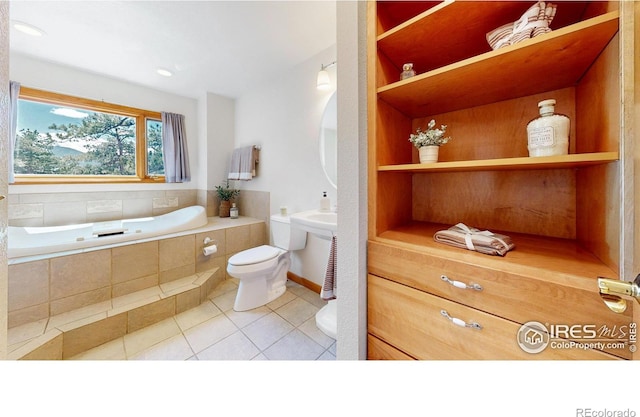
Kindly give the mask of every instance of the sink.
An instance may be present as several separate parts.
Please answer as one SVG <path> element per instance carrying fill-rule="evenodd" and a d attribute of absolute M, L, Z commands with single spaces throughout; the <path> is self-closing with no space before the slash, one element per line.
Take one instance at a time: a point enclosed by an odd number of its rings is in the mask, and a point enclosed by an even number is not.
<path fill-rule="evenodd" d="M 297 228 L 323 238 L 330 238 L 337 232 L 337 213 L 333 212 L 316 210 L 307 211 L 296 213 L 290 215 L 291 227 Z"/>

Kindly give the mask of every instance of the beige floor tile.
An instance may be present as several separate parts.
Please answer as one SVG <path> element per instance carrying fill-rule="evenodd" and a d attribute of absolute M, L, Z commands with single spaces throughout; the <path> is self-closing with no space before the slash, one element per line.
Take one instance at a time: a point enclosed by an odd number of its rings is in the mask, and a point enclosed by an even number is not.
<path fill-rule="evenodd" d="M 219 342 L 202 351 L 197 354 L 198 360 L 249 360 L 260 354 L 260 352 L 256 346 L 241 332 L 237 331 Z"/>
<path fill-rule="evenodd" d="M 315 320 L 315 316 L 313 316 L 297 328 L 317 343 L 326 349 L 335 343 L 335 339 L 328 336 L 317 327 Z"/>
<path fill-rule="evenodd" d="M 233 309 L 233 306 L 235 302 L 236 292 L 228 292 L 217 297 L 211 299 L 214 303 L 221 311 L 226 312 Z"/>
<path fill-rule="evenodd" d="M 185 360 L 195 355 L 194 353 L 183 335 L 179 334 L 163 341 L 128 358 L 131 360 Z"/>
<path fill-rule="evenodd" d="M 234 280 L 225 280 L 215 288 L 209 295 L 209 299 L 213 299 L 231 291 L 237 291 L 238 285 Z"/>
<path fill-rule="evenodd" d="M 273 310 L 276 310 L 289 302 L 290 302 L 296 298 L 297 296 L 293 293 L 288 290 L 279 297 L 267 304 L 268 307 Z"/>
<path fill-rule="evenodd" d="M 297 298 L 292 301 L 277 309 L 276 312 L 278 314 L 288 321 L 293 325 L 297 327 L 316 314 L 319 309 L 312 304 L 301 298 Z"/>
<path fill-rule="evenodd" d="M 182 331 L 184 331 L 194 326 L 202 323 L 222 313 L 218 307 L 210 301 L 206 301 L 198 306 L 175 316 L 176 321 Z"/>
<path fill-rule="evenodd" d="M 239 328 L 242 328 L 251 323 L 266 315 L 271 313 L 271 309 L 265 306 L 263 306 L 251 310 L 239 312 L 232 310 L 225 312 L 226 316 Z"/>
<path fill-rule="evenodd" d="M 325 349 L 303 333 L 296 329 L 289 333 L 284 337 L 265 350 L 263 352 L 268 359 L 273 360 L 316 360 L 324 353 Z"/>
<path fill-rule="evenodd" d="M 219 315 L 189 329 L 184 332 L 185 337 L 196 354 L 237 331 L 238 329 L 225 315 Z"/>
<path fill-rule="evenodd" d="M 170 338 L 181 333 L 180 329 L 174 318 L 169 318 L 140 330 L 126 335 L 124 336 L 125 350 L 128 358 L 162 341 Z"/>
<path fill-rule="evenodd" d="M 281 338 L 294 329 L 292 325 L 276 313 L 271 313 L 263 317 L 246 326 L 242 330 L 249 338 L 260 350 L 264 350 Z"/>

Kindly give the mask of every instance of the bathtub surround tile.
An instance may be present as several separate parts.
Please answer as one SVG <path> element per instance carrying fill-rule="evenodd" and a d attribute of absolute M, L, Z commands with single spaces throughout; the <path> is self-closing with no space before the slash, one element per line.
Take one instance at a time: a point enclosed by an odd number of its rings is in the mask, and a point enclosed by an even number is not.
<path fill-rule="evenodd" d="M 75 330 L 82 323 L 89 325 L 125 314 L 129 323 L 130 312 L 132 318 L 130 331 L 134 332 L 138 327 L 178 313 L 189 308 L 197 306 L 198 302 L 205 302 L 217 308 L 210 299 L 213 294 L 219 296 L 228 292 L 237 290 L 237 280 L 225 280 L 226 262 L 230 254 L 225 253 L 218 255 L 216 267 L 196 273 L 192 269 L 184 270 L 184 275 L 190 275 L 189 280 L 199 288 L 183 286 L 179 283 L 166 282 L 161 284 L 165 287 L 164 293 L 160 288 L 159 277 L 154 286 L 128 294 L 124 285 L 137 285 L 138 280 L 147 280 L 148 276 L 119 283 L 114 281 L 125 279 L 116 272 L 119 264 L 124 271 L 127 262 L 130 271 L 133 264 L 138 267 L 139 257 L 134 257 L 127 261 L 127 247 L 113 247 L 108 249 L 102 249 L 38 261 L 49 265 L 50 295 L 54 303 L 53 310 L 57 314 L 51 318 L 51 323 L 68 331 Z M 217 228 L 213 230 L 223 242 L 226 253 L 226 227 L 237 223 L 240 232 L 250 231 L 255 220 L 243 218 L 227 222 L 214 223 Z M 54 294 L 59 296 L 68 292 L 66 288 L 67 281 L 80 285 L 82 292 L 55 299 Z M 236 294 L 232 293 L 216 301 L 228 310 L 232 309 Z M 94 304 L 84 308 L 80 307 L 74 310 L 61 312 L 77 301 L 83 299 Z M 98 305 L 100 313 L 83 318 L 74 317 L 76 310 L 83 311 L 87 314 Z M 172 308 L 163 310 L 158 308 L 162 299 L 171 300 Z M 146 295 L 146 289 L 157 295 L 141 300 L 134 300 L 141 293 Z M 100 287 L 86 291 L 102 279 L 111 283 L 105 287 Z M 195 266 L 195 234 L 185 236 L 192 239 L 193 260 L 191 266 Z M 32 267 L 29 262 L 16 262 L 11 266 Z M 28 310 L 12 310 L 9 314 L 28 314 Z M 51 308 L 45 304 L 36 306 L 43 312 Z M 135 315 L 139 313 L 150 317 L 145 321 Z M 158 248 L 158 271 L 160 267 L 159 242 L 155 242 Z M 127 305 L 123 305 L 128 295 L 132 296 Z M 104 279 L 100 277 L 105 270 L 108 272 Z M 18 343 L 31 344 L 33 339 Z M 70 292 L 76 292 L 78 288 L 72 288 Z M 20 346 L 12 344 L 14 350 Z M 106 255 L 103 262 L 102 255 Z M 22 290 L 17 288 L 13 292 Z M 118 254 L 121 249 L 124 253 Z"/>
<path fill-rule="evenodd" d="M 111 282 L 111 250 L 100 250 L 96 251 L 50 259 L 51 277 L 51 295 L 52 299 L 58 299 L 88 291 L 110 286 Z"/>
<path fill-rule="evenodd" d="M 9 329 L 48 318 L 49 316 L 50 307 L 49 302 L 20 309 L 9 311 L 7 315 L 7 325 Z"/>
<path fill-rule="evenodd" d="M 251 247 L 251 225 L 245 225 L 226 229 L 226 242 L 227 246 L 226 253 L 231 255 Z"/>
<path fill-rule="evenodd" d="M 120 315 L 109 317 L 95 322 L 91 324 L 82 326 L 72 330 L 65 331 L 63 339 L 63 358 L 69 358 L 117 338 L 124 336 L 127 332 L 127 314 L 120 314 Z"/>
<path fill-rule="evenodd" d="M 44 208 L 43 204 L 39 203 L 32 204 L 8 204 L 8 220 L 29 219 L 43 219 L 44 215 Z"/>
<path fill-rule="evenodd" d="M 158 274 L 159 270 L 159 266 L 158 241 L 142 243 L 113 248 L 112 251 L 112 283 L 121 283 L 139 278 Z"/>
<path fill-rule="evenodd" d="M 38 321 L 29 323 L 16 327 L 9 329 L 7 343 L 10 348 L 13 345 L 23 344 L 23 343 L 28 341 L 43 334 L 47 326 L 48 319 L 38 320 Z"/>
<path fill-rule="evenodd" d="M 51 316 L 47 325 L 47 331 L 56 328 L 61 328 L 72 323 L 76 323 L 76 327 L 82 320 L 89 318 L 94 318 L 97 316 L 106 317 L 107 312 L 111 307 L 111 301 L 104 301 L 99 303 L 91 305 L 71 311 L 66 312 L 56 315 Z"/>
<path fill-rule="evenodd" d="M 176 309 L 175 313 L 177 314 L 198 306 L 201 302 L 200 289 L 201 288 L 197 287 L 196 288 L 180 293 L 175 296 L 176 300 Z"/>
<path fill-rule="evenodd" d="M 49 263 L 46 259 L 40 261 L 11 265 L 8 266 L 9 275 L 8 284 L 8 290 L 11 295 L 8 299 L 8 310 L 11 311 L 48 303 L 49 299 Z"/>
<path fill-rule="evenodd" d="M 87 214 L 112 213 L 120 213 L 118 218 L 122 218 L 122 210 L 123 204 L 122 200 L 118 199 L 119 200 L 97 200 L 87 201 Z"/>
<path fill-rule="evenodd" d="M 99 303 L 106 302 L 110 303 L 112 295 L 111 294 L 111 286 L 104 287 L 58 299 L 52 299 L 50 302 L 50 314 L 53 316 L 68 312 L 81 310 L 86 306 L 93 306 Z"/>
<path fill-rule="evenodd" d="M 43 224 L 48 226 L 52 226 L 87 223 L 86 202 L 68 201 L 70 202 L 58 203 L 50 203 L 45 205 L 44 213 Z"/>
<path fill-rule="evenodd" d="M 335 360 L 336 342 L 313 329 L 313 318 L 308 319 L 296 328 L 274 312 L 269 305 L 256 310 L 272 311 L 240 329 L 243 314 L 250 317 L 256 311 L 242 312 L 228 311 L 224 314 L 210 300 L 197 307 L 132 333 L 127 334 L 115 340 L 71 357 L 73 359 L 187 360 Z M 291 302 L 295 301 L 299 296 L 287 291 L 294 298 L 286 297 Z M 225 289 L 238 288 L 234 284 Z M 22 348 L 14 345 L 11 350 Z M 234 295 L 235 291 L 227 291 Z"/>
<path fill-rule="evenodd" d="M 158 274 L 153 274 L 148 276 L 135 279 L 128 280 L 124 282 L 120 283 L 114 283 L 112 286 L 112 297 L 118 297 L 156 286 L 158 285 L 159 281 Z"/>
<path fill-rule="evenodd" d="M 71 357 L 68 359 L 75 360 L 126 360 L 126 353 L 124 347 L 124 338 L 118 338 L 82 353 Z"/>
<path fill-rule="evenodd" d="M 50 332 L 39 337 L 37 341 L 38 347 L 30 351 L 24 355 L 18 356 L 23 360 L 60 360 L 64 359 L 63 354 L 63 336 L 61 332 Z"/>
<path fill-rule="evenodd" d="M 269 243 L 267 237 L 265 223 L 254 224 L 250 225 L 250 247 L 254 247 Z"/>
<path fill-rule="evenodd" d="M 127 357 L 132 357 L 156 344 L 182 333 L 176 322 L 172 317 L 132 333 L 127 334 L 123 337 L 125 349 Z"/>
<path fill-rule="evenodd" d="M 179 197 L 162 197 L 160 198 L 153 198 L 152 202 L 152 206 L 154 210 L 154 214 L 157 209 L 166 209 L 168 208 L 173 209 L 177 209 L 179 206 Z"/>
<path fill-rule="evenodd" d="M 176 297 L 171 297 L 169 298 L 165 298 L 144 306 L 135 309 L 128 312 L 127 332 L 132 332 L 176 315 Z"/>
<path fill-rule="evenodd" d="M 166 239 L 159 241 L 159 280 L 160 284 L 182 277 L 195 274 L 195 235 L 188 235 L 186 236 Z"/>

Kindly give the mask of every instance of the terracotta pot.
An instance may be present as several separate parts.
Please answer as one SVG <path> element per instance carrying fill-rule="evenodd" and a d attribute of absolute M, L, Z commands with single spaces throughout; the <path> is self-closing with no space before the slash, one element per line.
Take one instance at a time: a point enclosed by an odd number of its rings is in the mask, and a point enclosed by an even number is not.
<path fill-rule="evenodd" d="M 226 200 L 222 200 L 220 203 L 219 210 L 219 217 L 230 217 L 230 209 L 231 205 L 230 201 Z"/>
<path fill-rule="evenodd" d="M 419 148 L 419 153 L 420 163 L 434 163 L 438 161 L 439 146 L 424 146 Z"/>

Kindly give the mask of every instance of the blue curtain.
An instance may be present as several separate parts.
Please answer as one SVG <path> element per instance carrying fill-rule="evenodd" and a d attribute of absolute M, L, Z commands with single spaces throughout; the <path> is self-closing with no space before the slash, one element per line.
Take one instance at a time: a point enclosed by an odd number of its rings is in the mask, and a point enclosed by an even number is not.
<path fill-rule="evenodd" d="M 162 131 L 163 153 L 165 177 L 165 182 L 169 183 L 186 182 L 190 182 L 190 171 L 187 144 L 186 134 L 183 115 L 164 112 L 161 113 L 162 123 Z"/>
<path fill-rule="evenodd" d="M 17 129 L 17 108 L 20 89 L 20 83 L 14 81 L 10 81 L 9 94 L 9 131 L 8 164 L 8 183 L 15 183 L 14 168 L 14 157 Z"/>

